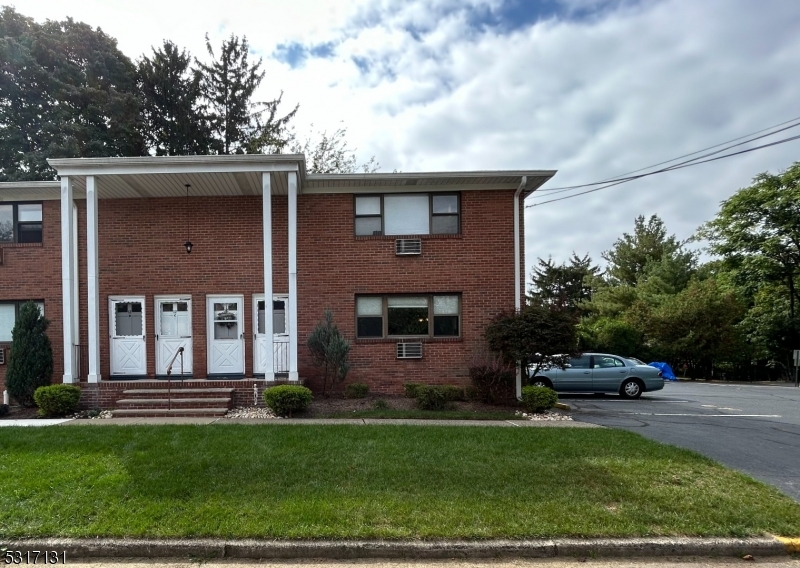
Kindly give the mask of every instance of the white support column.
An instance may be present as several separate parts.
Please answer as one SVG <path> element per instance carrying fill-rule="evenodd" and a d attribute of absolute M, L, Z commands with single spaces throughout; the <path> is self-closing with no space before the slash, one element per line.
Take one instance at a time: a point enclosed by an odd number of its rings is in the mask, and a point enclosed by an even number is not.
<path fill-rule="evenodd" d="M 86 176 L 87 213 L 87 283 L 88 297 L 87 301 L 88 319 L 88 382 L 96 383 L 101 381 L 100 366 L 99 298 L 99 248 L 98 225 L 98 197 L 95 176 Z"/>
<path fill-rule="evenodd" d="M 288 309 L 289 345 L 289 381 L 299 381 L 297 356 L 298 350 L 297 309 L 297 203 L 298 181 L 296 172 L 287 172 L 288 182 L 288 259 L 289 281 Z"/>
<path fill-rule="evenodd" d="M 273 297 L 272 248 L 271 180 L 269 172 L 263 172 L 262 177 L 262 184 L 263 196 L 262 201 L 263 223 L 264 284 L 265 311 L 264 318 L 265 352 L 266 357 L 265 368 L 265 381 L 275 381 L 274 366 Z"/>
<path fill-rule="evenodd" d="M 74 312 L 75 304 L 73 296 L 75 275 L 73 261 L 74 248 L 73 229 L 73 190 L 70 178 L 64 175 L 61 179 L 61 194 L 62 274 L 62 291 L 64 364 L 63 383 L 73 383 L 75 379 L 74 321 L 76 316 Z"/>

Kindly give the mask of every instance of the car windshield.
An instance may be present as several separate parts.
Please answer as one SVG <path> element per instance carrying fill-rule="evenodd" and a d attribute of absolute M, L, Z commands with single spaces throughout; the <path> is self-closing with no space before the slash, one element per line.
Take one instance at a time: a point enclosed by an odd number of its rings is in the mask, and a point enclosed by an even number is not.
<path fill-rule="evenodd" d="M 627 359 L 632 362 L 638 365 L 642 365 L 646 366 L 647 364 L 637 358 L 629 357 Z"/>

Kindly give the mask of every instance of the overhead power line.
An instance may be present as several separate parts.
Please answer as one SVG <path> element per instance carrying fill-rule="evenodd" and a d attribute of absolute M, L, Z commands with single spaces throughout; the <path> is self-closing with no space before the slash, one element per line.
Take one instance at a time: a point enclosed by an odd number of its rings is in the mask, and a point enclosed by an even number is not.
<path fill-rule="evenodd" d="M 671 171 L 681 169 L 738 155 L 800 139 L 800 135 L 791 137 L 766 144 L 699 161 L 693 161 L 672 167 L 668 168 L 617 180 L 612 180 L 612 182 L 605 185 L 581 192 L 562 197 L 539 202 L 524 206 L 528 208 L 568 199 L 594 192 L 627 182 L 646 177 L 667 171 Z"/>
<path fill-rule="evenodd" d="M 722 148 L 713 152 L 686 161 L 651 173 L 659 173 L 673 169 L 678 169 L 677 166 L 692 162 L 747 143 L 770 136 L 795 127 L 800 126 L 800 116 L 789 120 L 706 148 L 671 159 L 600 181 L 578 185 L 547 188 L 540 188 L 537 193 L 550 191 L 559 193 L 570 190 L 599 185 L 620 181 L 626 181 L 630 179 L 638 179 L 639 176 L 627 177 L 632 174 L 676 161 L 680 159 L 694 155 L 747 138 L 748 140 Z M 752 136 L 771 130 L 773 131 L 763 135 L 752 138 Z M 789 124 L 789 126 L 775 130 L 773 129 Z M 539 197 L 535 193 L 533 197 Z"/>

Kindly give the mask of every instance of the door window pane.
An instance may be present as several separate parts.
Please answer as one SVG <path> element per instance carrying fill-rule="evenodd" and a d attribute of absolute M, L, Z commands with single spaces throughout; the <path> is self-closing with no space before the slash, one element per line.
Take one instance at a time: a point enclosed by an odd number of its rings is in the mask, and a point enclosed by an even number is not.
<path fill-rule="evenodd" d="M 265 301 L 260 299 L 257 303 L 257 334 L 265 334 Z"/>
<path fill-rule="evenodd" d="M 428 297 L 391 297 L 387 299 L 388 311 L 388 335 L 428 335 Z"/>
<path fill-rule="evenodd" d="M 409 195 L 384 195 L 385 235 L 423 235 L 429 233 L 429 198 L 427 194 L 413 194 Z"/>
<path fill-rule="evenodd" d="M 285 302 L 282 300 L 273 301 L 273 334 L 286 334 L 286 317 Z"/>
<path fill-rule="evenodd" d="M 116 336 L 142 336 L 142 307 L 140 302 L 122 302 L 116 304 L 115 317 L 115 328 Z"/>
<path fill-rule="evenodd" d="M 238 322 L 238 302 L 223 302 L 214 304 L 214 339 L 239 339 Z"/>
<path fill-rule="evenodd" d="M 357 217 L 355 220 L 355 234 L 360 236 L 381 235 L 381 217 Z"/>
<path fill-rule="evenodd" d="M 176 305 L 176 311 L 174 312 L 176 321 L 176 331 L 178 336 L 183 337 L 188 337 L 192 335 L 191 332 L 190 317 L 188 307 L 188 302 L 178 302 Z"/>
<path fill-rule="evenodd" d="M 13 205 L 0 205 L 0 242 L 13 242 L 14 235 L 13 234 Z"/>

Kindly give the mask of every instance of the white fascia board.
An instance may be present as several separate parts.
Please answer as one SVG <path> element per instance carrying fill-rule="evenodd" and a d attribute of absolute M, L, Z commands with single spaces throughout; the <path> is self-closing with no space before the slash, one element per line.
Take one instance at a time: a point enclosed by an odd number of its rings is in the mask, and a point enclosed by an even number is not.
<path fill-rule="evenodd" d="M 477 178 L 514 177 L 521 178 L 526 175 L 529 180 L 533 177 L 543 177 L 548 179 L 556 174 L 557 170 L 482 170 L 480 171 L 453 171 L 393 173 L 337 174 L 307 174 L 306 179 L 310 181 L 354 181 L 377 180 L 381 181 L 392 180 L 410 180 L 448 178 Z M 513 185 L 514 190 L 519 186 L 519 179 Z"/>
<path fill-rule="evenodd" d="M 29 181 L 27 182 L 0 182 L 0 202 L 7 201 L 42 200 L 60 200 L 60 195 L 61 189 L 59 181 Z"/>
<path fill-rule="evenodd" d="M 305 163 L 303 155 L 234 155 L 230 156 L 188 156 L 154 157 L 102 158 L 83 158 L 49 159 L 48 163 L 55 169 L 60 176 L 79 175 L 113 175 L 219 173 L 297 171 L 305 174 Z"/>

